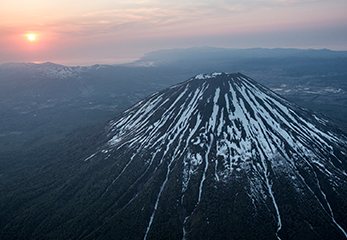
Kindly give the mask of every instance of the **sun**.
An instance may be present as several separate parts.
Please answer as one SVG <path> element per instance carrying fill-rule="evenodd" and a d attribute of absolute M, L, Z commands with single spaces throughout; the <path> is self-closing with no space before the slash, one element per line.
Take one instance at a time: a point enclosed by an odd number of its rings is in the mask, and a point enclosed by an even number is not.
<path fill-rule="evenodd" d="M 27 34 L 27 37 L 29 41 L 34 41 L 36 38 L 35 34 Z"/>

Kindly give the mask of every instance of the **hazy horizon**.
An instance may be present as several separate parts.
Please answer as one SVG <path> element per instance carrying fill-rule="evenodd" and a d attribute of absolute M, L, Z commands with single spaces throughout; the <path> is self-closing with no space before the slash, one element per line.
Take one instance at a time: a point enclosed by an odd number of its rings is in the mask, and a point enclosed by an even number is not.
<path fill-rule="evenodd" d="M 266 54 L 268 54 L 273 50 L 301 50 L 303 51 L 308 50 L 321 51 L 325 50 L 333 52 L 347 52 L 343 50 L 335 50 L 324 48 L 317 49 L 309 48 L 302 48 L 304 49 L 296 48 L 219 48 L 208 46 L 204 46 L 200 47 L 180 48 L 163 49 L 159 49 L 151 52 L 147 52 L 136 58 L 122 59 L 100 59 L 96 60 L 90 59 L 83 59 L 80 61 L 73 61 L 77 59 L 68 59 L 64 61 L 55 60 L 53 61 L 48 60 L 46 61 L 18 61 L 0 62 L 0 65 L 4 64 L 13 63 L 30 63 L 35 64 L 52 63 L 60 65 L 68 66 L 72 67 L 79 66 L 90 66 L 99 64 L 112 65 L 118 65 L 136 63 L 136 61 L 142 61 L 140 60 L 148 61 L 148 56 L 154 56 L 158 53 L 162 51 L 167 53 L 172 54 L 177 57 L 176 53 L 177 54 L 184 54 L 180 57 L 186 57 L 182 50 L 188 52 L 194 50 L 194 52 L 199 51 L 200 54 L 202 54 L 207 50 L 207 54 L 212 53 L 210 52 L 213 48 L 215 52 L 212 54 L 217 54 L 222 50 L 226 50 L 226 53 L 231 53 L 234 51 L 241 51 L 245 50 L 246 56 L 244 57 L 250 57 L 246 50 L 252 50 L 256 51 L 252 54 L 257 54 L 253 57 L 259 57 L 259 53 L 255 53 L 259 49 L 265 50 L 266 57 L 270 57 Z M 233 57 L 240 58 L 239 53 Z M 287 57 L 290 55 L 283 55 L 283 57 Z M 165 59 L 161 57 L 161 61 Z M 231 58 L 234 56 L 230 56 Z"/>
<path fill-rule="evenodd" d="M 120 63 L 131 62 L 150 52 L 162 49 L 185 48 L 207 46 L 236 49 L 253 48 L 285 48 L 347 50 L 347 17 L 345 13 L 347 2 L 343 0 L 326 1 L 322 0 L 252 0 L 231 2 L 227 1 L 164 1 L 145 0 L 137 1 L 121 1 L 101 0 L 97 2 L 76 0 L 72 2 L 67 0 L 53 1 L 34 0 L 32 1 L 16 0 L 0 3 L 0 28 L 2 35 L 0 39 L 0 63 L 13 62 L 53 62 L 66 65 L 89 65 L 99 63 Z"/>

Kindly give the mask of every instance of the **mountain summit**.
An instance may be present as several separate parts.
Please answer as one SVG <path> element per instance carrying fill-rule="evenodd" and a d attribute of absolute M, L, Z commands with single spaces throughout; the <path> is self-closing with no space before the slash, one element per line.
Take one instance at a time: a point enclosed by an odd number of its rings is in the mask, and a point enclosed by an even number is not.
<path fill-rule="evenodd" d="M 99 228 L 92 232 L 93 237 L 119 236 L 119 238 L 148 239 L 331 239 L 345 239 L 347 227 L 347 172 L 347 137 L 326 120 L 284 99 L 242 74 L 214 73 L 209 75 L 199 75 L 187 81 L 152 95 L 132 107 L 110 122 L 107 131 L 108 142 L 95 153 L 85 159 L 86 164 L 104 166 L 108 169 L 104 179 L 109 184 L 98 201 L 110 201 L 109 208 L 103 212 L 105 220 Z"/>

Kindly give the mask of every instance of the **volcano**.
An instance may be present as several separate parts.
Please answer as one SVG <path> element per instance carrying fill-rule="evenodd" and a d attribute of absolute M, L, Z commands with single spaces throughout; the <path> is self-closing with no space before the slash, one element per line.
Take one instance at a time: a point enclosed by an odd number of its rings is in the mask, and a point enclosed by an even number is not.
<path fill-rule="evenodd" d="M 347 148 L 347 136 L 327 120 L 317 114 L 289 102 L 242 74 L 213 73 L 198 75 L 182 83 L 154 94 L 129 109 L 110 122 L 106 130 L 107 142 L 93 154 L 85 159 L 85 164 L 106 168 L 108 185 L 96 203 L 106 201 L 110 203 L 101 215 L 105 221 L 86 237 L 103 238 L 119 236 L 120 239 L 322 239 L 346 239 L 347 221 Z"/>

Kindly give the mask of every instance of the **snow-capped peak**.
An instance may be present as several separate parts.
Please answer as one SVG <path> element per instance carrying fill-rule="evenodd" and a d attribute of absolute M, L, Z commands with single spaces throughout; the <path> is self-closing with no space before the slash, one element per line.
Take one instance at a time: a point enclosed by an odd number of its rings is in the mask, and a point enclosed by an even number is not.
<path fill-rule="evenodd" d="M 173 212 L 179 212 L 180 225 L 183 238 L 199 239 L 198 228 L 194 224 L 204 213 L 203 209 L 216 201 L 215 197 L 224 198 L 223 192 L 232 198 L 225 200 L 234 203 L 238 195 L 243 196 L 243 201 L 250 204 L 243 210 L 245 215 L 261 215 L 260 219 L 269 217 L 272 228 L 258 227 L 253 223 L 255 229 L 280 239 L 291 223 L 287 217 L 296 218 L 300 215 L 291 214 L 290 204 L 298 205 L 307 212 L 307 217 L 295 220 L 304 224 L 306 220 L 311 222 L 307 231 L 318 232 L 323 224 L 313 223 L 311 216 L 319 214 L 318 221 L 329 222 L 328 227 L 334 225 L 334 234 L 347 237 L 340 219 L 334 218 L 340 208 L 332 203 L 327 196 L 328 192 L 339 191 L 340 196 L 346 196 L 347 192 L 343 192 L 347 183 L 346 162 L 347 148 L 347 138 L 326 120 L 322 119 L 276 95 L 253 80 L 241 74 L 234 74 L 212 73 L 214 74 L 200 74 L 183 83 L 154 94 L 124 112 L 109 124 L 108 141 L 102 148 L 86 159 L 86 163 L 99 159 L 113 161 L 121 167 L 116 169 L 114 178 L 106 189 L 104 195 L 112 188 L 124 188 L 124 182 L 120 179 L 127 179 L 130 188 L 139 184 L 129 195 L 134 197 L 130 200 L 140 202 L 147 197 L 153 200 L 150 204 L 142 207 L 146 213 L 147 226 L 143 227 L 144 239 L 154 237 L 161 218 L 172 201 Z M 226 213 L 229 219 L 235 209 L 227 204 L 225 210 L 219 210 L 221 215 L 216 217 L 215 212 L 208 212 L 208 222 L 215 227 L 211 232 L 217 231 L 220 218 Z M 142 183 L 146 186 L 152 186 L 151 180 L 156 187 L 145 187 L 147 191 L 142 191 Z M 142 194 L 146 197 L 136 198 Z M 259 221 L 259 226 L 265 223 Z M 135 179 L 133 183 L 128 179 Z"/>

